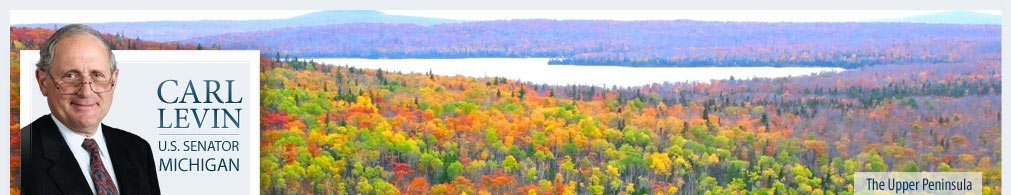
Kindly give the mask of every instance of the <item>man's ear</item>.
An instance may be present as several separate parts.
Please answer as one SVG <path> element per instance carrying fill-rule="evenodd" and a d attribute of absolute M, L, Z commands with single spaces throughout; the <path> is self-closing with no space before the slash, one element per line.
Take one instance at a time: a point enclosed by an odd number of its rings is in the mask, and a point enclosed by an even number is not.
<path fill-rule="evenodd" d="M 46 81 L 45 83 L 47 73 L 44 71 L 40 69 L 36 69 L 35 75 L 38 83 L 38 85 L 43 96 L 48 96 L 48 90 L 47 92 L 48 87 Z"/>
<path fill-rule="evenodd" d="M 112 73 L 111 82 L 112 80 L 112 89 L 115 89 L 118 79 L 119 68 L 118 70 L 118 68 L 112 71 Z"/>

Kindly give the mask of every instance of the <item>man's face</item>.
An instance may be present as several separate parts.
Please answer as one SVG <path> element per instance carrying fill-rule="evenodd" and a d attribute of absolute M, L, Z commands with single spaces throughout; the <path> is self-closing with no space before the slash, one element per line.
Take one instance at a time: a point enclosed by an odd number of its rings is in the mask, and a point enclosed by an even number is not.
<path fill-rule="evenodd" d="M 98 81 L 107 81 L 115 83 L 119 72 L 111 70 L 110 57 L 106 48 L 100 40 L 87 34 L 75 34 L 64 38 L 56 45 L 52 63 L 48 74 L 43 70 L 36 70 L 36 76 L 43 95 L 47 97 L 48 104 L 53 115 L 71 130 L 84 135 L 89 136 L 96 132 L 101 120 L 105 117 L 111 106 L 114 89 L 114 85 L 106 92 L 96 94 L 92 87 L 99 83 L 73 85 L 67 83 L 84 83 Z M 65 87 L 79 88 L 75 93 L 65 94 L 68 89 L 60 90 L 59 86 Z"/>

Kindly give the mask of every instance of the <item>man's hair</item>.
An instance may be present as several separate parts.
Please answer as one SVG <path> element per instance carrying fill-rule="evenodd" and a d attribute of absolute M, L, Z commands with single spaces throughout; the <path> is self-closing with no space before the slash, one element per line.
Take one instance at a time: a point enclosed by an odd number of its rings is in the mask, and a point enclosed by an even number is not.
<path fill-rule="evenodd" d="M 80 24 L 70 24 L 60 28 L 49 38 L 44 43 L 40 51 L 40 59 L 36 65 L 38 69 L 42 70 L 49 73 L 56 50 L 56 46 L 60 40 L 73 35 L 77 35 L 81 34 L 90 35 L 100 40 L 107 49 L 110 62 L 111 70 L 117 70 L 117 62 L 109 44 L 98 31 L 86 25 Z"/>

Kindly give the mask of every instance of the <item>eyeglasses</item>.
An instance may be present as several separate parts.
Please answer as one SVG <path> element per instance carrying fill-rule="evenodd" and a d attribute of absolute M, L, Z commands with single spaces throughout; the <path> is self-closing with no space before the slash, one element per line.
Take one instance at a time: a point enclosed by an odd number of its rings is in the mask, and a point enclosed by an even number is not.
<path fill-rule="evenodd" d="M 47 75 L 56 83 L 56 87 L 60 93 L 64 95 L 68 95 L 77 94 L 83 86 L 84 84 L 88 84 L 94 93 L 103 93 L 112 91 L 112 90 L 115 85 L 113 81 L 109 80 L 87 81 L 81 81 L 77 79 L 79 76 L 69 79 L 65 79 L 58 81 L 52 77 L 52 75 L 47 72 Z"/>

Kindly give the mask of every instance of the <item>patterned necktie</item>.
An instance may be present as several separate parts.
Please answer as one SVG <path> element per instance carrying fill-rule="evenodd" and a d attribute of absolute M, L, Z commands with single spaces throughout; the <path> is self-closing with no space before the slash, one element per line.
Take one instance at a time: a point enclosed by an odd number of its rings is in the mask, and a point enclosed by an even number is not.
<path fill-rule="evenodd" d="M 89 153 L 91 159 L 90 163 L 90 167 L 91 177 L 94 183 L 95 188 L 97 195 L 117 195 L 119 194 L 117 189 L 111 178 L 105 168 L 100 155 L 100 150 L 98 144 L 94 140 L 90 138 L 86 138 L 82 145 Z"/>

